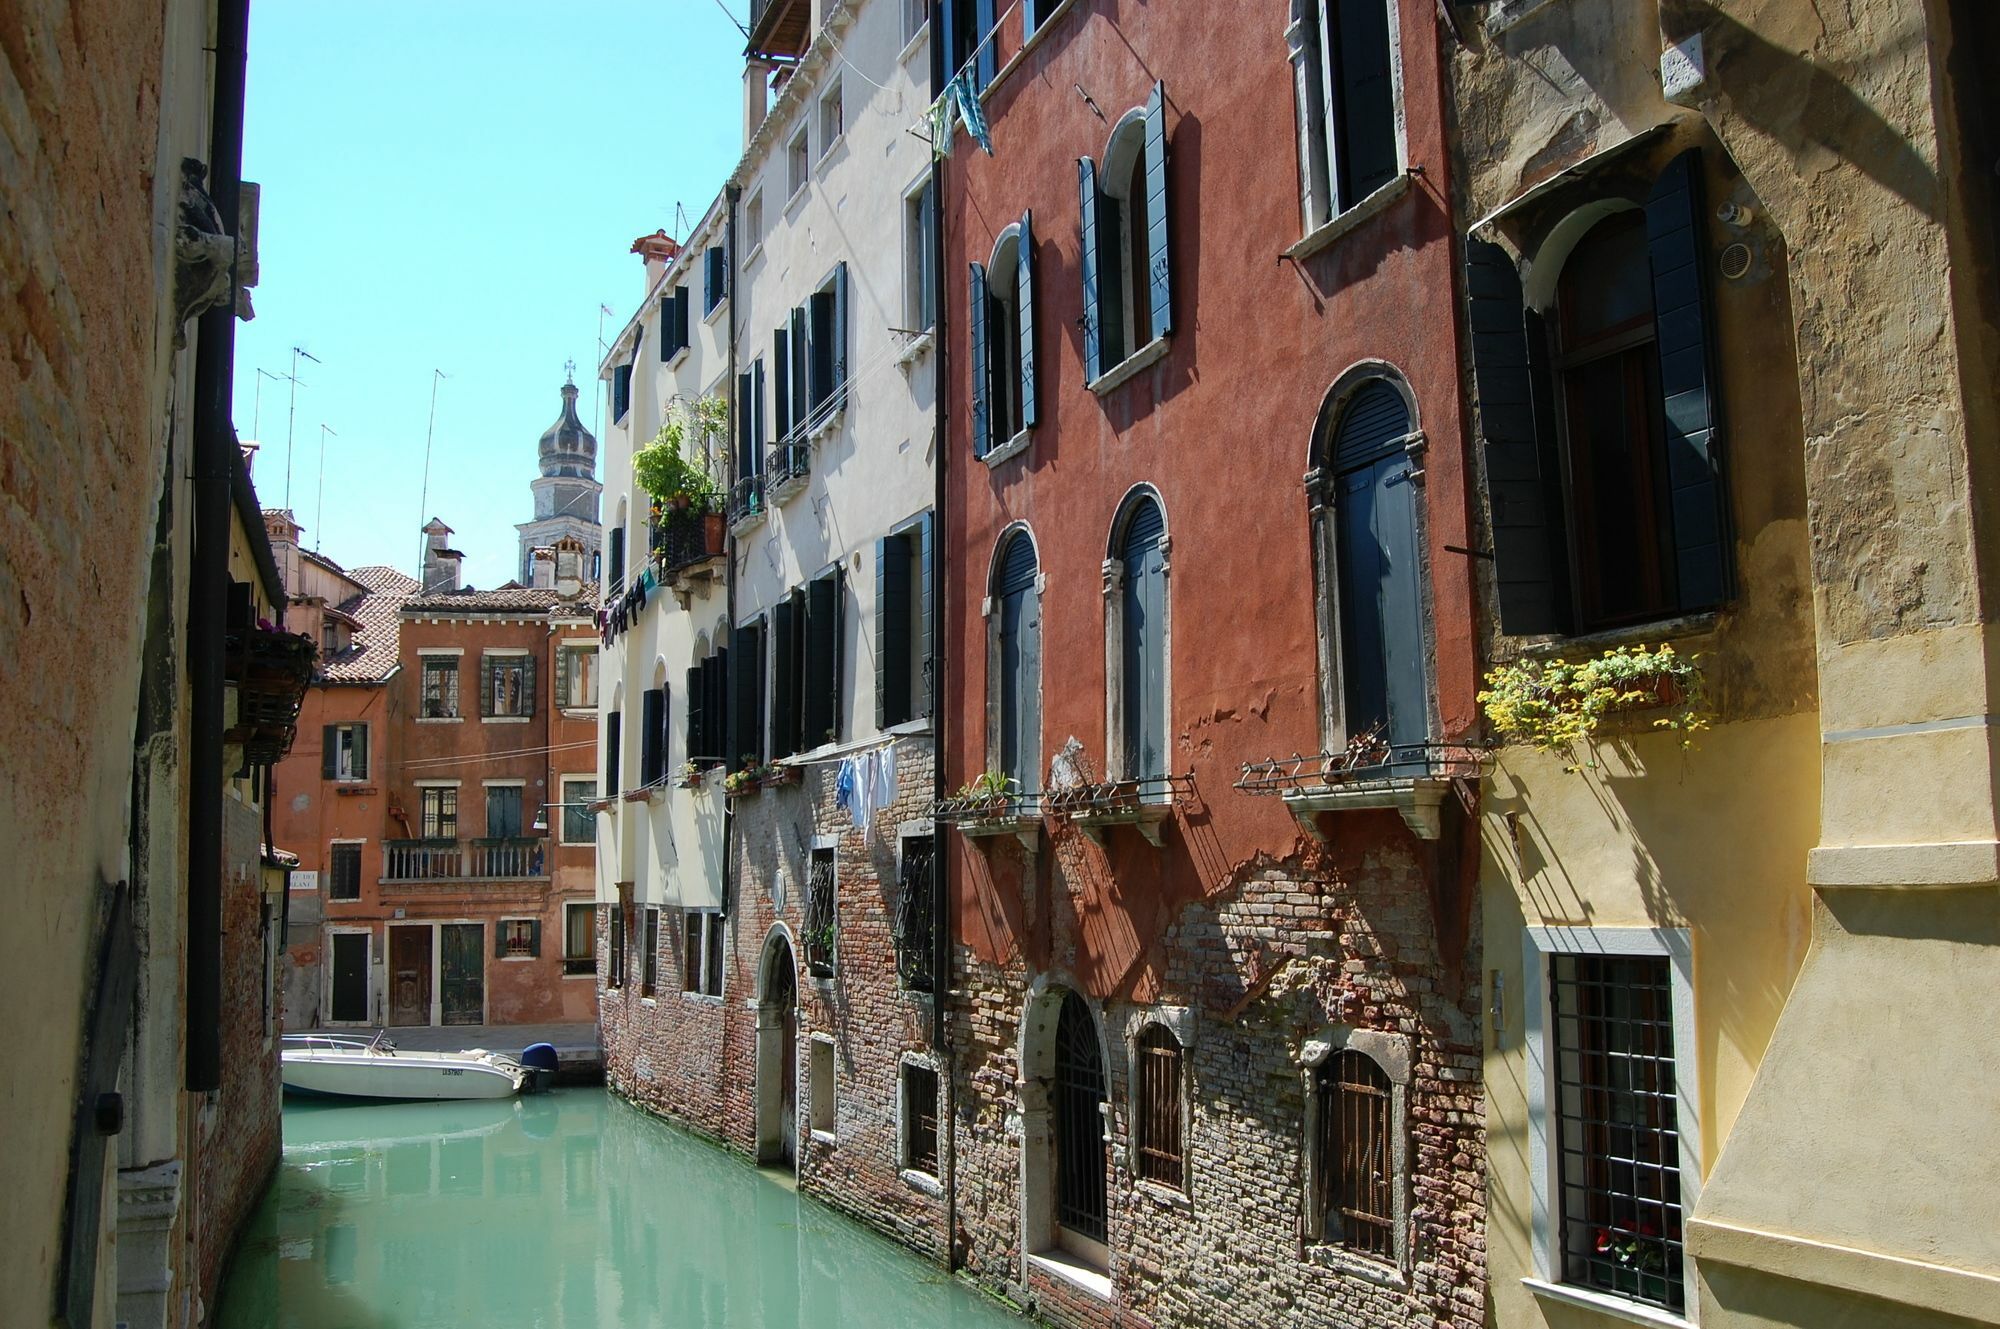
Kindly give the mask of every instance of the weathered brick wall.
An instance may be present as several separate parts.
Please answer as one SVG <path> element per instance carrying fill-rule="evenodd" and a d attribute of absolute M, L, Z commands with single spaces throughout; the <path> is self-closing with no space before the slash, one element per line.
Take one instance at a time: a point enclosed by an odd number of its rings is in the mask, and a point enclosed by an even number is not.
<path fill-rule="evenodd" d="M 1111 1086 L 1109 1230 L 1115 1302 L 1107 1303 L 1035 1271 L 1025 1291 L 1044 1315 L 1076 1325 L 1197 1324 L 1217 1328 L 1292 1323 L 1475 1329 L 1484 1317 L 1484 1164 L 1476 936 L 1454 974 L 1439 953 L 1421 849 L 1386 812 L 1341 821 L 1373 849 L 1251 865 L 1213 898 L 1185 908 L 1165 934 L 1163 978 L 1150 1003 L 1110 999 L 1101 1008 Z M 1303 1041 L 1329 1026 L 1385 1031 L 1409 1039 L 1412 1068 L 1406 1107 L 1410 1250 L 1407 1274 L 1357 1275 L 1367 1261 L 1303 1242 L 1305 1081 L 1298 1059 Z M 1021 1135 L 1016 1090 L 1022 1012 L 1034 977 L 1016 957 L 1003 967 L 978 963 L 961 951 L 953 1015 L 956 1051 L 959 1218 L 965 1266 L 981 1279 L 1006 1288 L 1019 1281 Z M 1192 1089 L 1185 1202 L 1134 1182 L 1129 1162 L 1129 1017 L 1156 1006 L 1193 1008 Z M 1051 897 L 1063 900 L 1063 872 L 1054 867 Z M 1054 966 L 1065 966 L 1059 918 Z M 1018 853 L 1010 839 L 989 852 Z"/>
<path fill-rule="evenodd" d="M 663 911 L 659 992 L 652 1002 L 638 996 L 637 939 L 626 987 L 599 992 L 608 1080 L 615 1089 L 644 1105 L 754 1154 L 758 972 L 772 928 L 783 922 L 801 952 L 807 859 L 815 836 L 835 836 L 838 937 L 836 974 L 815 980 L 797 952 L 800 1018 L 796 1048 L 800 1189 L 871 1224 L 925 1254 L 942 1256 L 944 1202 L 923 1185 L 900 1174 L 899 1079 L 904 1055 L 928 1051 L 929 999 L 899 987 L 892 923 L 899 893 L 897 825 L 923 819 L 933 797 L 933 767 L 928 740 L 902 739 L 897 744 L 897 799 L 874 815 L 874 835 L 861 835 L 834 801 L 837 764 L 806 767 L 798 784 L 759 791 L 734 800 L 735 865 L 723 1002 L 684 995 L 681 919 Z M 833 1036 L 836 1068 L 834 1143 L 814 1139 L 806 1118 L 811 1089 L 806 1049 L 815 1033 Z M 608 924 L 600 917 L 600 946 Z"/>

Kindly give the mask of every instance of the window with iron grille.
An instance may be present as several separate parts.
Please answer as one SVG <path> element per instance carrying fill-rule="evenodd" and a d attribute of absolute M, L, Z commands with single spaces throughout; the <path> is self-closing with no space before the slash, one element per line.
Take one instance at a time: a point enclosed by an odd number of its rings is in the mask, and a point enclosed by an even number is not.
<path fill-rule="evenodd" d="M 351 901 L 360 899 L 361 863 L 362 847 L 361 843 L 335 843 L 330 846 L 329 863 L 329 899 L 336 901 Z"/>
<path fill-rule="evenodd" d="M 722 997 L 724 918 L 718 910 L 689 910 L 683 915 L 683 991 L 713 997 Z"/>
<path fill-rule="evenodd" d="M 625 940 L 624 913 L 622 905 L 614 903 L 609 906 L 610 913 L 608 928 L 608 969 L 605 986 L 615 989 L 623 987 L 625 968 Z"/>
<path fill-rule="evenodd" d="M 581 974 L 594 973 L 596 968 L 595 943 L 595 904 L 586 902 L 566 904 L 565 908 L 564 951 L 564 974 Z"/>
<path fill-rule="evenodd" d="M 828 977 L 835 972 L 837 944 L 837 915 L 835 897 L 835 852 L 832 847 L 812 849 L 811 854 L 805 904 L 804 935 L 807 966 L 815 976 Z"/>
<path fill-rule="evenodd" d="M 482 714 L 489 717 L 524 717 L 532 715 L 534 710 L 534 670 L 532 657 L 525 655 L 489 655 L 482 658 Z"/>
<path fill-rule="evenodd" d="M 1137 1110 L 1134 1124 L 1138 1178 L 1176 1189 L 1185 1189 L 1185 1168 L 1183 1134 L 1183 1048 L 1172 1032 L 1158 1023 L 1147 1025 L 1136 1043 Z"/>
<path fill-rule="evenodd" d="M 1392 1085 L 1382 1068 L 1364 1053 L 1349 1048 L 1330 1057 L 1317 1068 L 1314 1085 L 1318 1134 L 1315 1198 L 1323 1240 L 1387 1262 L 1396 1259 Z"/>
<path fill-rule="evenodd" d="M 526 918 L 500 919 L 496 939 L 496 955 L 501 958 L 533 958 L 539 956 L 540 926 L 539 920 Z"/>
<path fill-rule="evenodd" d="M 907 1169 L 935 1177 L 939 1174 L 938 1153 L 939 1119 L 939 1078 L 935 1068 L 915 1062 L 905 1062 L 902 1066 L 903 1133 L 903 1166 Z"/>
<path fill-rule="evenodd" d="M 422 661 L 421 698 L 421 718 L 456 718 L 459 714 L 458 679 L 459 663 L 456 657 L 438 656 L 423 656 Z"/>
<path fill-rule="evenodd" d="M 1556 953 L 1550 957 L 1550 997 L 1554 1031 L 1555 1125 L 1563 1281 L 1609 1292 L 1677 1313 L 1684 1309 L 1682 1212 L 1676 1070 L 1670 968 L 1667 956 Z"/>
<path fill-rule="evenodd" d="M 434 786 L 421 788 L 421 809 L 420 832 L 425 839 L 455 839 L 457 834 L 457 787 Z"/>
<path fill-rule="evenodd" d="M 659 942 L 659 909 L 650 907 L 645 910 L 642 944 L 640 990 L 642 997 L 652 997 L 656 991 Z"/>
<path fill-rule="evenodd" d="M 901 843 L 900 894 L 896 919 L 897 966 L 899 979 L 906 989 L 921 992 L 932 992 L 935 936 L 935 901 L 933 893 L 934 836 L 906 836 Z"/>

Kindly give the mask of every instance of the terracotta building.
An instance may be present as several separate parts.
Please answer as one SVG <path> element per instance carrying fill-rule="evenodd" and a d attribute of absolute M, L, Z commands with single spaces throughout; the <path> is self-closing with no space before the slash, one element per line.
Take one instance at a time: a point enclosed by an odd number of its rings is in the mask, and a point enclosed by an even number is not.
<path fill-rule="evenodd" d="M 1270 5 L 1221 25 L 1149 4 L 1014 5 L 988 33 L 968 6 L 943 9 L 933 66 L 980 89 L 992 154 L 961 132 L 945 168 L 945 756 L 953 960 L 951 1143 L 965 1265 L 1066 1323 L 1478 1325 L 1484 1300 L 1478 940 L 1471 885 L 1477 855 L 1474 625 L 1441 14 L 1433 4 Z"/>

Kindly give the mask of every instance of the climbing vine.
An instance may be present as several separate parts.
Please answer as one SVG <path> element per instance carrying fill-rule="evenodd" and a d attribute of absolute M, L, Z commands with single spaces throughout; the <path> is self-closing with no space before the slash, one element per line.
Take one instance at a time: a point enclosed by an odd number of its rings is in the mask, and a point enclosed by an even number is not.
<path fill-rule="evenodd" d="M 1574 773 L 1596 765 L 1588 750 L 1606 716 L 1621 712 L 1658 709 L 1652 727 L 1679 733 L 1683 749 L 1692 747 L 1693 735 L 1707 727 L 1699 656 L 1681 656 L 1667 643 L 1655 649 L 1639 646 L 1613 648 L 1596 657 L 1576 662 L 1553 659 L 1526 659 L 1490 670 L 1477 700 L 1499 735 L 1562 756 L 1567 770 Z"/>

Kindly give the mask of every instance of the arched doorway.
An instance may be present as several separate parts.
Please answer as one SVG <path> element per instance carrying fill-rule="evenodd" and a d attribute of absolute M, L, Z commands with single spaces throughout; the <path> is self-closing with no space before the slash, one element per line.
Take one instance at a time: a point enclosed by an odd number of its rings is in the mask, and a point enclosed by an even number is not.
<path fill-rule="evenodd" d="M 797 1155 L 797 1000 L 796 965 L 788 936 L 775 930 L 766 944 L 764 961 L 760 968 L 756 1043 L 755 1130 L 755 1158 L 760 1163 L 792 1165 Z"/>
<path fill-rule="evenodd" d="M 1022 1246 L 1024 1257 L 1059 1251 L 1100 1271 L 1108 1270 L 1107 1106 L 1109 1077 L 1095 1016 L 1082 996 L 1062 986 L 1039 986 L 1024 1009 L 1021 1046 L 1022 1196 Z"/>

